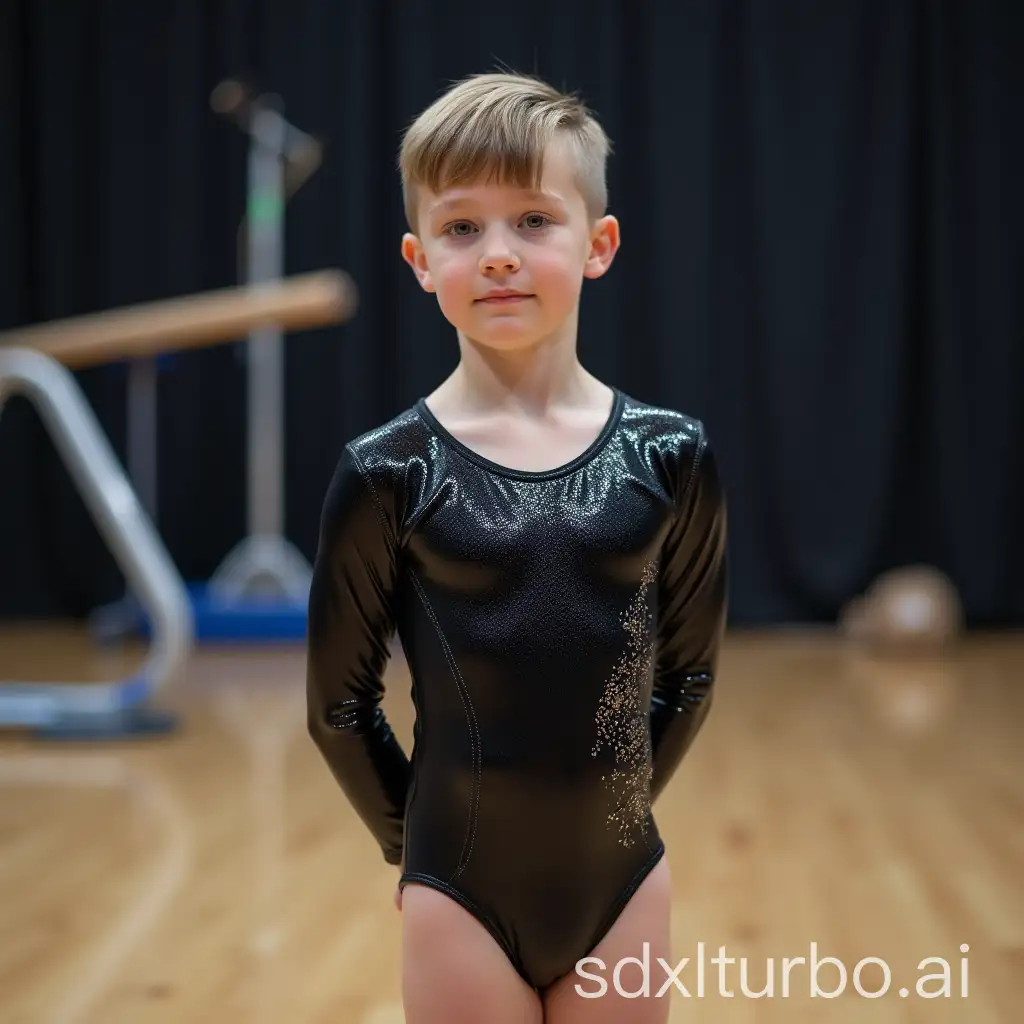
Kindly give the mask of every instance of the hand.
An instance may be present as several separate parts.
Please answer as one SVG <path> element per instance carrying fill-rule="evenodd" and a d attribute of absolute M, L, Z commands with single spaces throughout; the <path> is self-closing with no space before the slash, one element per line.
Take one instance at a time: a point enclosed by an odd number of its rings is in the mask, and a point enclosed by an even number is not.
<path fill-rule="evenodd" d="M 402 908 L 402 892 L 400 886 L 396 886 L 394 901 L 397 909 L 401 912 Z"/>

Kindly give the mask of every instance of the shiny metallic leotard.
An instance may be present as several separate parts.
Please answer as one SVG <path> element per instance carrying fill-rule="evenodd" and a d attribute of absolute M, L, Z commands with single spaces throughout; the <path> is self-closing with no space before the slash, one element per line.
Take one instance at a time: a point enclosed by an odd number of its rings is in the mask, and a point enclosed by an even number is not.
<path fill-rule="evenodd" d="M 335 777 L 390 863 L 403 865 L 401 881 L 425 883 L 456 899 L 490 931 L 523 978 L 540 991 L 571 970 L 601 939 L 665 850 L 650 810 L 708 715 L 726 606 L 726 510 L 715 460 L 701 423 L 678 412 L 645 404 L 616 389 L 613 410 L 602 432 L 585 453 L 557 470 L 527 473 L 496 465 L 464 446 L 445 430 L 421 399 L 397 418 L 347 443 L 325 501 L 310 601 L 307 686 L 310 731 Z M 380 711 L 383 673 L 396 630 L 410 669 L 416 720 L 410 761 Z"/>

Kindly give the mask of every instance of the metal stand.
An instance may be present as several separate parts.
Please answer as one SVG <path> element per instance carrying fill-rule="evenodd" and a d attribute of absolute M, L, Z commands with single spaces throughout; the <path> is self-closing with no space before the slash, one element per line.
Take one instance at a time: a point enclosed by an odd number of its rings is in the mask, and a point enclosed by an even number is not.
<path fill-rule="evenodd" d="M 151 645 L 141 668 L 129 679 L 101 684 L 3 682 L 0 686 L 0 725 L 32 727 L 41 736 L 66 739 L 93 739 L 167 731 L 175 727 L 175 716 L 151 709 L 148 702 L 181 668 L 190 653 L 194 634 L 192 613 L 186 589 L 160 539 L 132 489 L 94 415 L 70 371 L 51 358 L 28 348 L 0 348 L 0 410 L 4 396 L 20 391 L 36 406 L 94 520 L 152 623 Z"/>
<path fill-rule="evenodd" d="M 208 582 L 212 604 L 234 607 L 247 600 L 276 601 L 305 610 L 313 571 L 305 558 L 284 536 L 284 354 L 282 330 L 271 326 L 252 331 L 248 343 L 248 535 L 227 557 Z M 214 107 L 237 118 L 250 138 L 248 169 L 249 191 L 246 216 L 247 283 L 253 284 L 280 280 L 284 271 L 284 214 L 287 195 L 285 178 L 286 160 L 300 153 L 306 160 L 303 182 L 319 162 L 319 143 L 287 123 L 282 114 L 279 97 L 265 96 L 250 100 L 240 85 L 230 81 L 219 87 L 213 98 Z"/>
<path fill-rule="evenodd" d="M 127 467 L 129 476 L 143 507 L 154 524 L 158 524 L 157 485 L 157 430 L 158 360 L 154 357 L 135 359 L 129 364 L 127 386 Z M 122 599 L 94 610 L 90 617 L 90 630 L 99 642 L 113 643 L 137 634 L 144 625 L 144 613 L 139 600 L 129 589 Z"/>

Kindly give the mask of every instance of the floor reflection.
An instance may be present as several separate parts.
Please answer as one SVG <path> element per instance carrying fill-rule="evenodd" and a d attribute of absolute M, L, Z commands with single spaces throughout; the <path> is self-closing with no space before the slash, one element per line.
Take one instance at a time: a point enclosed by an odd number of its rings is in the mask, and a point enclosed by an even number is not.
<path fill-rule="evenodd" d="M 126 910 L 111 923 L 98 921 L 85 950 L 81 950 L 70 982 L 51 993 L 47 1019 L 57 1024 L 79 1024 L 116 977 L 133 950 L 148 937 L 181 890 L 188 874 L 192 849 L 192 836 L 181 802 L 159 770 L 130 765 L 124 758 L 108 755 L 79 754 L 55 755 L 25 753 L 0 755 L 0 787 L 24 797 L 26 789 L 37 804 L 46 802 L 41 788 L 76 788 L 121 790 L 129 799 L 129 813 L 139 816 L 139 824 L 155 836 L 156 861 L 142 872 L 142 880 L 131 887 L 134 894 L 125 898 Z M 65 852 L 69 859 L 76 857 L 73 847 Z"/>

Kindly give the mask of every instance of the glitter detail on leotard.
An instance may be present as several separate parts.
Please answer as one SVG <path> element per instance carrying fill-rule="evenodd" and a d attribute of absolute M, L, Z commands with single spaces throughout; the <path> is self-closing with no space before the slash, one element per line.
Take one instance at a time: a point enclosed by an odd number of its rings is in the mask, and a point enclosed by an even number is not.
<path fill-rule="evenodd" d="M 618 831 L 618 842 L 629 848 L 640 838 L 646 837 L 648 819 L 651 805 L 650 790 L 652 776 L 650 730 L 641 702 L 653 655 L 652 615 L 647 599 L 648 588 L 656 581 L 657 559 L 645 565 L 640 590 L 620 620 L 627 635 L 627 648 L 616 664 L 605 686 L 596 714 L 597 740 L 591 752 L 595 758 L 605 747 L 614 750 L 616 769 L 601 777 L 609 791 L 612 809 L 607 818 L 608 828 Z"/>

